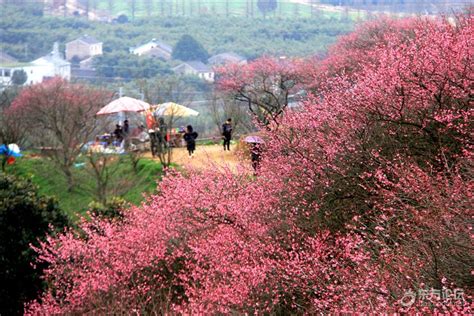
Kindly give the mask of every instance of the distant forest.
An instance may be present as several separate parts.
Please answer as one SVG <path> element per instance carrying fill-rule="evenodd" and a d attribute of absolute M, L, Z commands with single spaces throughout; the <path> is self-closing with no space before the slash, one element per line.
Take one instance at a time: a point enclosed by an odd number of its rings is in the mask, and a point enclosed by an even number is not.
<path fill-rule="evenodd" d="M 104 43 L 104 54 L 129 56 L 129 47 L 137 46 L 155 38 L 174 46 L 180 37 L 185 34 L 190 34 L 202 44 L 210 54 L 232 51 L 250 59 L 266 54 L 272 55 L 303 56 L 318 54 L 324 52 L 329 45 L 334 42 L 337 36 L 350 32 L 354 26 L 354 21 L 345 18 L 319 16 L 312 19 L 280 19 L 276 24 L 274 19 L 247 19 L 243 17 L 228 17 L 207 15 L 197 16 L 139 18 L 123 23 L 106 23 L 88 20 L 82 16 L 74 17 L 56 17 L 42 14 L 34 8 L 3 5 L 0 23 L 0 49 L 21 61 L 30 61 L 51 51 L 54 42 L 59 42 L 61 46 L 65 43 L 85 34 L 92 35 Z"/>

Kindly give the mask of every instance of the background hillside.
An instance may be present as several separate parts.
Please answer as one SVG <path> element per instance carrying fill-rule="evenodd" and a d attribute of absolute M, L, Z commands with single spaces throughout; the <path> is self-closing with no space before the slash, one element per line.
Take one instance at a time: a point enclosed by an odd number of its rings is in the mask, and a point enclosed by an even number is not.
<path fill-rule="evenodd" d="M 86 33 L 104 42 L 104 53 L 128 53 L 129 47 L 135 46 L 156 38 L 174 45 L 183 34 L 190 33 L 212 54 L 227 51 L 233 51 L 249 58 L 254 58 L 263 54 L 309 55 L 324 51 L 329 44 L 333 42 L 337 36 L 348 32 L 352 29 L 353 20 L 322 16 L 312 19 L 248 19 L 244 17 L 225 17 L 216 15 L 172 17 L 137 18 L 132 22 L 124 24 L 90 21 L 83 17 L 56 17 L 44 15 L 34 7 L 3 6 L 0 24 L 0 44 L 3 51 L 23 61 L 28 61 L 50 51 L 54 41 L 64 43 Z"/>

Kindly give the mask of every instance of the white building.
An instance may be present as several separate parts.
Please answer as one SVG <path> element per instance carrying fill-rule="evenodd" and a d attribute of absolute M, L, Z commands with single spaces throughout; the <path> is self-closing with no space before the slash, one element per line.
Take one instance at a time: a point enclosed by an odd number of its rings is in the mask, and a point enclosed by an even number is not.
<path fill-rule="evenodd" d="M 147 55 L 153 57 L 158 57 L 167 60 L 171 59 L 172 52 L 173 50 L 171 46 L 161 41 L 154 39 L 140 46 L 134 47 L 129 48 L 129 52 L 136 55 L 140 56 Z"/>
<path fill-rule="evenodd" d="M 42 82 L 46 77 L 53 77 L 54 70 L 48 65 L 36 65 L 32 63 L 12 63 L 8 64 L 0 64 L 0 85 L 5 86 L 13 85 L 12 78 L 15 71 L 24 71 L 27 76 L 26 80 L 25 85 L 34 84 Z"/>
<path fill-rule="evenodd" d="M 39 83 L 48 78 L 51 78 L 57 76 L 61 77 L 67 80 L 71 80 L 71 64 L 63 59 L 59 53 L 58 44 L 55 43 L 53 50 L 50 54 L 39 58 L 29 63 L 20 63 L 0 64 L 0 85 L 11 85 L 12 74 L 17 70 L 22 70 L 27 74 L 27 79 L 24 85 L 27 85 Z"/>
<path fill-rule="evenodd" d="M 214 80 L 214 73 L 210 67 L 200 61 L 189 61 L 181 64 L 177 66 L 172 69 L 176 74 L 187 75 L 195 75 L 202 79 L 207 80 L 205 81 L 213 82 Z"/>

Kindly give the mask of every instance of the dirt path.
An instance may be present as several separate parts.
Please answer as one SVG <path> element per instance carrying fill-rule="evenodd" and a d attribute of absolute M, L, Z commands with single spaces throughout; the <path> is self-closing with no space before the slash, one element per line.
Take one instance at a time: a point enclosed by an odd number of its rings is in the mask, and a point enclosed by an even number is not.
<path fill-rule="evenodd" d="M 196 150 L 193 157 L 189 157 L 186 148 L 173 148 L 173 155 L 172 162 L 182 166 L 195 168 L 198 170 L 203 170 L 214 167 L 221 168 L 228 168 L 233 171 L 237 171 L 237 167 L 240 165 L 250 168 L 250 162 L 240 158 L 236 150 L 235 145 L 231 147 L 231 151 L 224 151 L 222 145 L 197 145 Z M 151 157 L 151 153 L 145 156 Z"/>

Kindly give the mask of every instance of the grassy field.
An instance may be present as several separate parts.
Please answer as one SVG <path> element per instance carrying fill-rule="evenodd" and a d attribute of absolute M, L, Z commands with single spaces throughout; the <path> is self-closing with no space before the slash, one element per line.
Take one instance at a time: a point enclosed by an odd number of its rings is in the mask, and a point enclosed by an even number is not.
<path fill-rule="evenodd" d="M 94 200 L 95 178 L 83 167 L 74 169 L 74 176 L 77 186 L 72 192 L 68 192 L 65 178 L 49 159 L 34 157 L 26 155 L 25 157 L 18 159 L 14 165 L 8 167 L 8 172 L 31 179 L 33 183 L 37 185 L 41 194 L 57 197 L 61 208 L 69 214 L 72 218 L 76 218 L 77 214 L 84 214 L 88 209 L 88 205 Z M 150 159 L 143 159 L 139 162 L 138 173 L 133 172 L 130 160 L 125 156 L 115 162 L 114 171 L 110 181 L 110 195 L 119 196 L 133 204 L 139 204 L 143 199 L 143 194 L 154 192 L 156 189 L 156 183 L 160 178 L 162 174 L 162 167 L 158 162 Z"/>
<path fill-rule="evenodd" d="M 74 220 L 90 209 L 90 203 L 97 200 L 95 193 L 96 188 L 95 179 L 86 165 L 81 164 L 86 162 L 85 157 L 79 157 L 77 161 L 79 167 L 74 169 L 74 178 L 77 185 L 72 192 L 67 192 L 67 185 L 65 177 L 60 171 L 49 159 L 28 153 L 24 157 L 20 158 L 12 165 L 7 167 L 7 172 L 25 178 L 29 178 L 38 188 L 40 194 L 56 197 L 60 207 Z M 132 204 L 137 205 L 144 199 L 144 195 L 156 192 L 157 183 L 163 174 L 161 165 L 158 160 L 151 158 L 151 153 L 146 153 L 139 162 L 137 174 L 133 170 L 130 158 L 126 155 L 116 156 L 114 162 L 110 167 L 112 171 L 109 190 L 109 198 L 117 196 Z M 236 142 L 231 143 L 231 152 L 223 151 L 220 140 L 216 141 L 199 142 L 194 157 L 190 158 L 185 147 L 173 149 L 173 166 L 179 169 L 183 167 L 201 170 L 207 170 L 211 168 L 236 170 L 237 166 L 241 164 L 242 160 L 239 156 Z M 242 161 L 250 168 L 249 159 Z"/>

